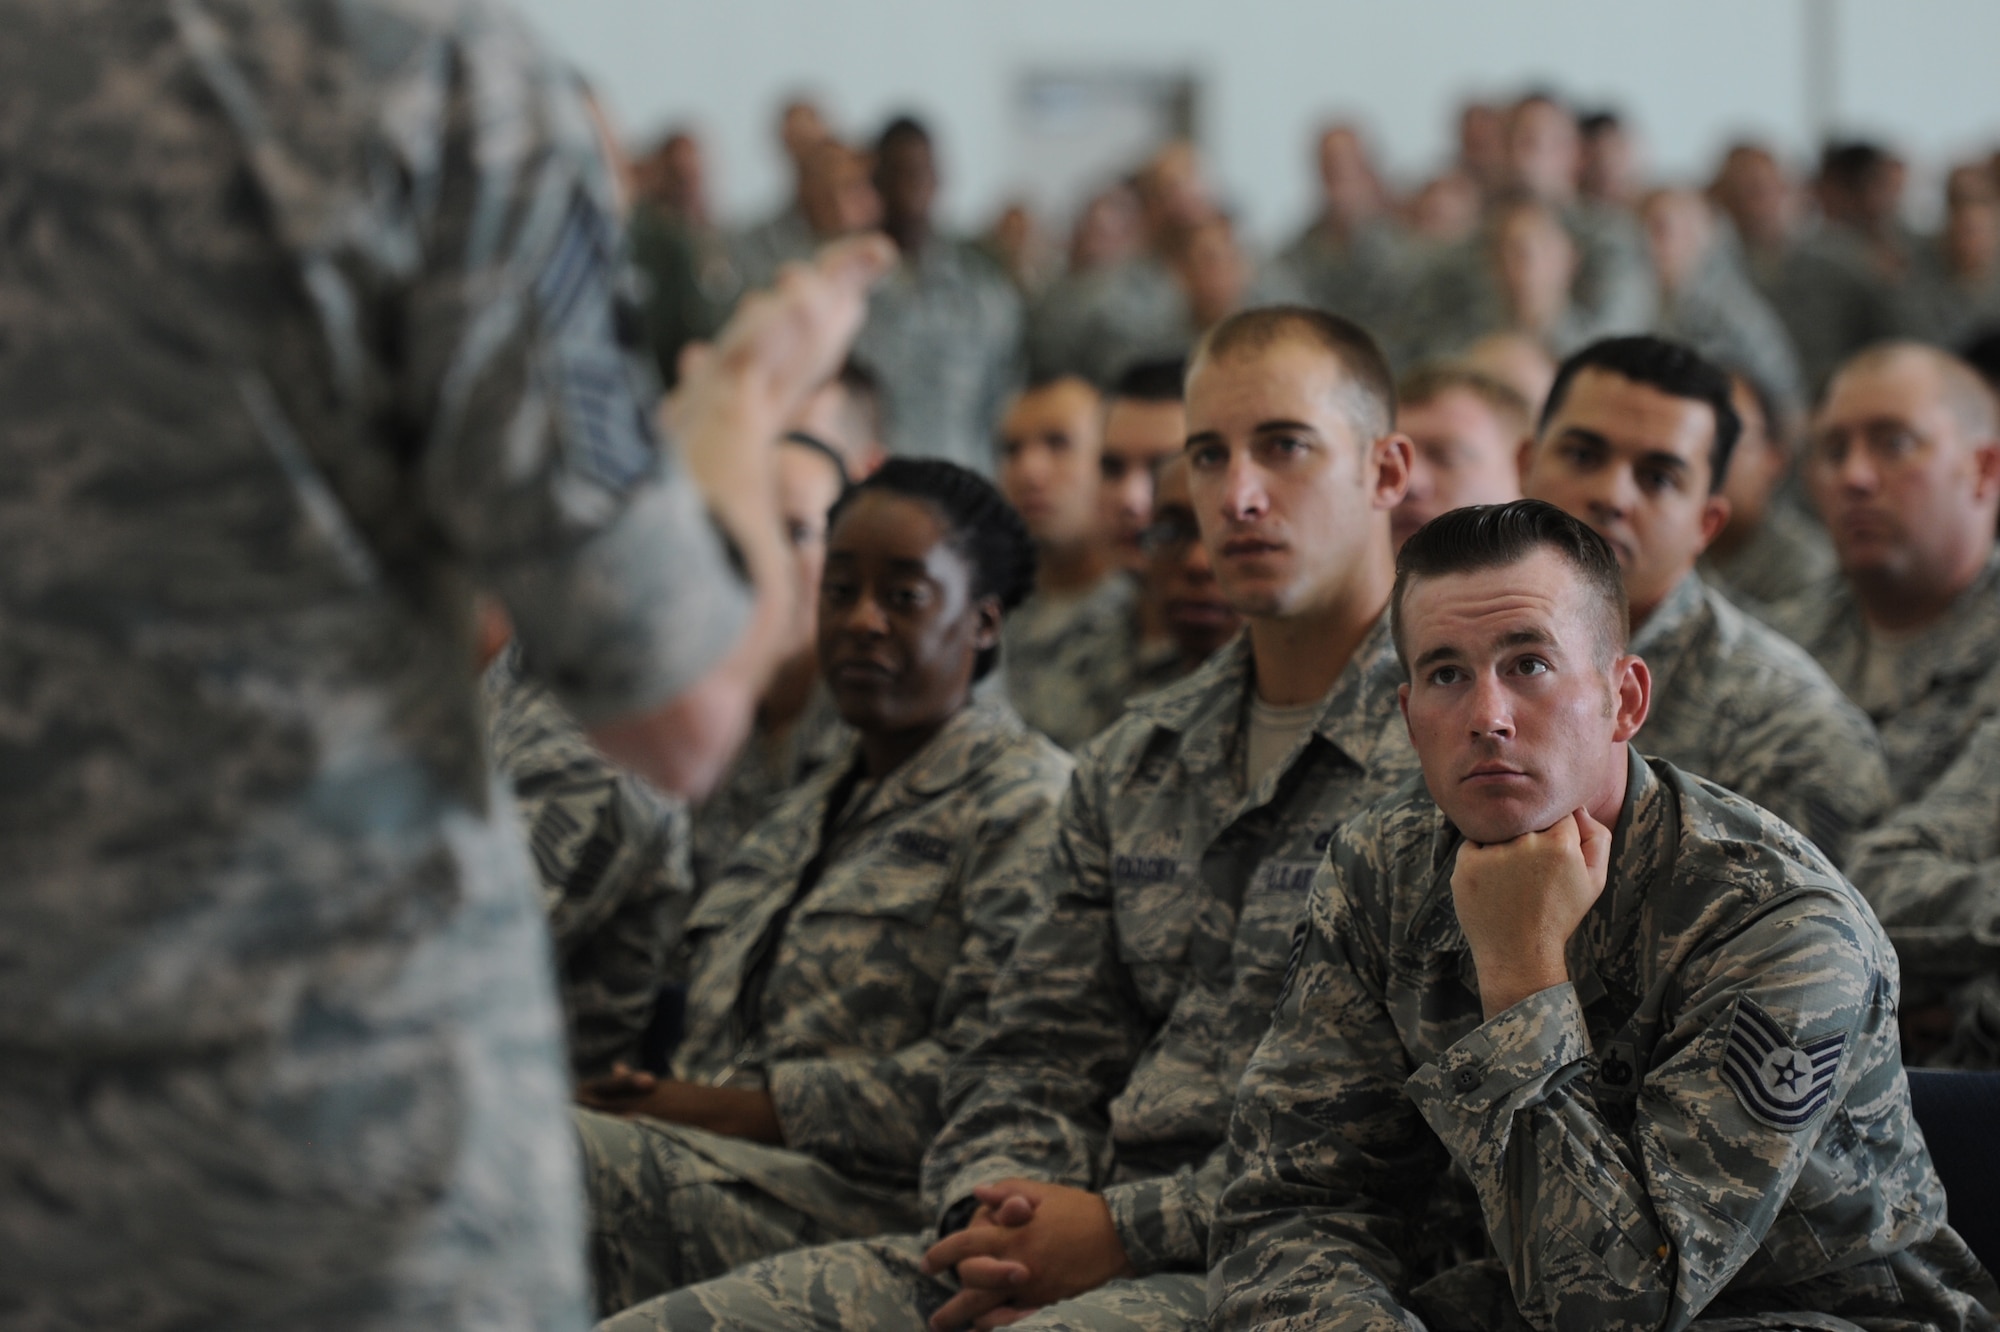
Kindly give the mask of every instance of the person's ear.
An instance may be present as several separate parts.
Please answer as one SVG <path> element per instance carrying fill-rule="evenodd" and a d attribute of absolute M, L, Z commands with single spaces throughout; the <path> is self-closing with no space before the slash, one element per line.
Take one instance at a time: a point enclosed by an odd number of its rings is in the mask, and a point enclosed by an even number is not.
<path fill-rule="evenodd" d="M 1974 474 L 1973 492 L 1976 499 L 1982 502 L 1990 500 L 2000 491 L 2000 440 L 1989 440 L 1975 446 L 1972 451 Z"/>
<path fill-rule="evenodd" d="M 1701 549 L 1705 550 L 1726 525 L 1732 509 L 1730 500 L 1720 492 L 1710 493 L 1704 502 L 1701 518 Z"/>
<path fill-rule="evenodd" d="M 1515 461 L 1519 481 L 1524 494 L 1537 442 L 1536 437 L 1531 434 L 1522 438 L 1517 447 Z"/>
<path fill-rule="evenodd" d="M 993 648 L 1000 640 L 1003 617 L 999 598 L 989 595 L 979 599 L 973 608 L 976 617 L 973 630 L 973 642 L 976 650 L 983 651 Z"/>
<path fill-rule="evenodd" d="M 1617 658 L 1612 667 L 1612 680 L 1614 691 L 1614 741 L 1622 743 L 1631 739 L 1642 727 L 1649 712 L 1651 687 L 1649 668 L 1640 656 L 1628 653 Z"/>
<path fill-rule="evenodd" d="M 1408 436 L 1399 432 L 1393 432 L 1376 440 L 1374 447 L 1376 470 L 1373 498 L 1374 508 L 1384 511 L 1395 508 L 1403 499 L 1408 488 L 1414 461 L 1414 444 Z"/>

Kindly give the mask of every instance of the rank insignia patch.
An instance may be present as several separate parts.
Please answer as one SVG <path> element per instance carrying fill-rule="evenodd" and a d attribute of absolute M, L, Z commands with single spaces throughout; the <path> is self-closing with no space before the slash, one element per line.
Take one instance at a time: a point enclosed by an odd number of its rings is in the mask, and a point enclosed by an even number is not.
<path fill-rule="evenodd" d="M 1724 1053 L 1723 1075 L 1748 1113 L 1762 1124 L 1788 1132 L 1804 1127 L 1830 1100 L 1834 1078 L 1845 1046 L 1846 1032 L 1837 1032 L 1808 1041 L 1797 1041 L 1747 997 L 1738 1001 Z"/>

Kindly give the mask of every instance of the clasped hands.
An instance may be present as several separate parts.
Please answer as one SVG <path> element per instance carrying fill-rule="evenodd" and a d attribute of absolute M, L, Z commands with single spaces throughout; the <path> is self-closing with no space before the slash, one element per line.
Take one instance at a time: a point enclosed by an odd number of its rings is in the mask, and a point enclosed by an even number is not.
<path fill-rule="evenodd" d="M 1566 945 L 1604 889 L 1607 877 L 1612 832 L 1581 807 L 1546 828 L 1493 844 L 1462 843 L 1457 855 L 1450 886 L 1458 919 L 1474 958 L 1484 1015 L 1489 1020 L 1531 995 L 1568 981 Z"/>
<path fill-rule="evenodd" d="M 962 1287 L 930 1320 L 931 1332 L 950 1332 L 968 1326 L 981 1332 L 1015 1322 L 1042 1307 L 1087 1291 L 1134 1272 L 1103 1197 L 1087 1190 L 1021 1179 L 1008 1179 L 973 1190 L 978 1207 L 965 1228 L 940 1240 L 925 1253 L 921 1269 L 929 1275 L 954 1270 Z"/>

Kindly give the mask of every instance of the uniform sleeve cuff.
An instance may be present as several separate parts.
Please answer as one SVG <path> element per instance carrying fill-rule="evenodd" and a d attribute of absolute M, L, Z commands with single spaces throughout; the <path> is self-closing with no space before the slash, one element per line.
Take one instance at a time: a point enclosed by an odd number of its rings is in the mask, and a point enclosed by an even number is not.
<path fill-rule="evenodd" d="M 1179 1173 L 1109 1186 L 1102 1194 L 1110 1213 L 1112 1223 L 1134 1271 L 1141 1276 L 1163 1271 L 1205 1267 L 1206 1224 L 1200 1227 L 1199 1246 L 1189 1243 L 1195 1238 L 1187 1225 L 1175 1223 L 1187 1209 L 1187 1200 L 1178 1196 L 1187 1176 Z"/>
<path fill-rule="evenodd" d="M 491 580 L 513 619 L 527 672 L 549 686 L 584 726 L 656 708 L 700 679 L 733 645 L 747 618 L 749 599 L 744 581 L 730 569 L 717 535 L 691 486 L 677 482 L 651 484 L 635 495 L 615 521 L 578 546 L 547 562 L 513 564 L 493 572 Z"/>
<path fill-rule="evenodd" d="M 1406 1083 L 1404 1091 L 1461 1166 L 1497 1119 L 1505 1119 L 1540 1099 L 1590 1053 L 1590 1044 L 1575 986 L 1567 982 L 1535 993 L 1479 1026 L 1413 1074 Z"/>

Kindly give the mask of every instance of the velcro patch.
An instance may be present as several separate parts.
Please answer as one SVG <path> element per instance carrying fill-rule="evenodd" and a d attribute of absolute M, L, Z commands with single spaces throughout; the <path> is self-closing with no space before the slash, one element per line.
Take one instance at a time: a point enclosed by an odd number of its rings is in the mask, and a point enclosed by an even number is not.
<path fill-rule="evenodd" d="M 1748 997 L 1739 999 L 1726 1045 L 1722 1074 L 1748 1113 L 1760 1123 L 1790 1133 L 1804 1127 L 1829 1101 L 1846 1040 L 1844 1031 L 1799 1043 Z"/>
<path fill-rule="evenodd" d="M 1169 857 L 1148 857 L 1119 855 L 1114 857 L 1112 865 L 1112 877 L 1116 883 L 1142 886 L 1168 882 L 1179 876 L 1181 862 Z"/>

